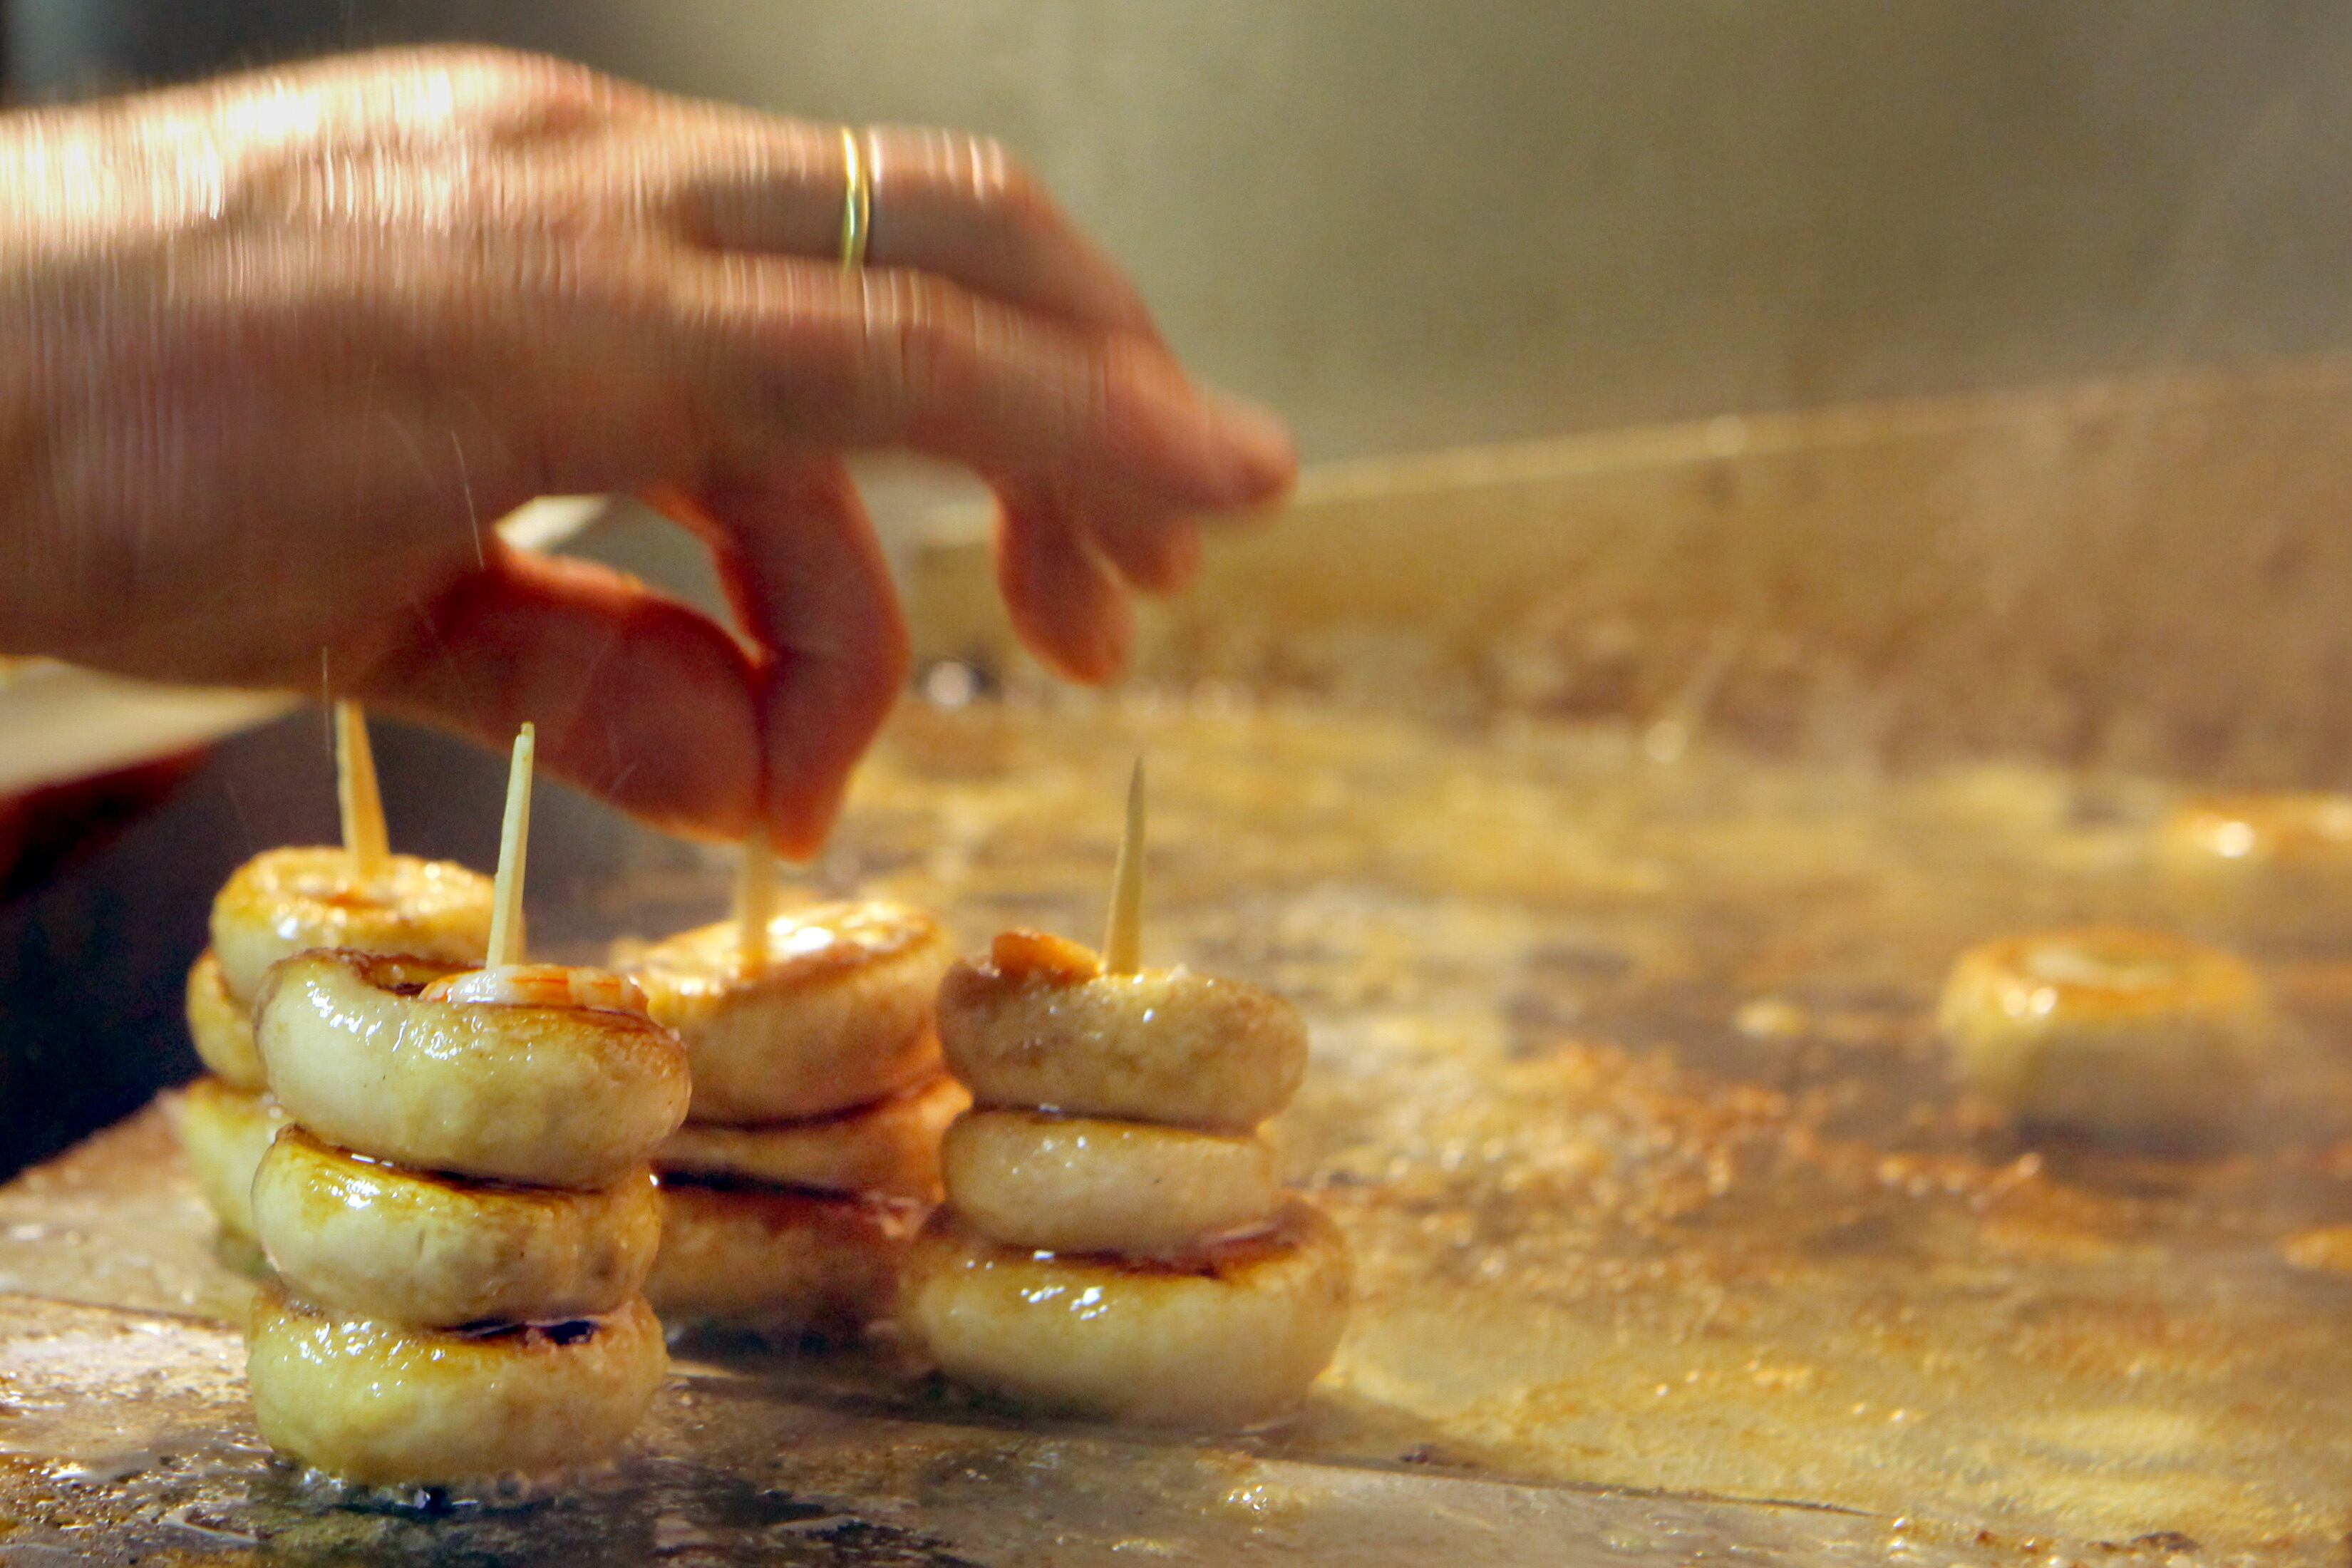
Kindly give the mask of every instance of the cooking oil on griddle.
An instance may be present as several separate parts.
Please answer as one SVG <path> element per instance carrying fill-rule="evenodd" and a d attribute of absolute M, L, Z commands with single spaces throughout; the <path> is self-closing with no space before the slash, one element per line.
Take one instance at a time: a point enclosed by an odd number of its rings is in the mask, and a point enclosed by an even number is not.
<path fill-rule="evenodd" d="M 1930 1548 L 1938 1562 L 2109 1542 L 2106 1561 L 2158 1561 L 2189 1549 L 2322 1561 L 2342 1536 L 2352 1479 L 2352 1284 L 2324 1239 L 2352 1218 L 2352 875 L 2305 874 L 2284 899 L 2273 872 L 2161 852 L 2177 793 L 2158 784 L 1988 766 L 1906 780 L 1768 763 L 1697 743 L 1663 759 L 1622 729 L 1457 733 L 1275 707 L 1136 704 L 908 711 L 863 777 L 822 882 L 935 905 L 969 950 L 1012 923 L 1087 935 L 1099 927 L 1127 765 L 1147 751 L 1155 781 L 1148 959 L 1250 976 L 1294 996 L 1315 1026 L 1315 1063 L 1300 1102 L 1276 1128 L 1291 1168 L 1349 1232 L 1361 1298 L 1354 1328 L 1308 1415 L 1283 1429 L 1213 1443 L 1022 1423 L 902 1373 L 887 1349 L 845 1359 L 698 1346 L 647 1450 L 589 1496 L 547 1506 L 549 1541 L 601 1538 L 726 1562 L 753 1541 L 823 1562 L 988 1562 L 1058 1520 L 1071 1562 L 1112 1552 L 1201 1562 L 1355 1542 L 1360 1561 L 1524 1561 L 1528 1542 L 1577 1540 L 1614 1561 L 1669 1561 L 1738 1541 L 1769 1559 Z M 1933 1013 L 1951 958 L 1990 936 L 2093 921 L 2174 931 L 2241 952 L 2270 982 L 2285 1032 L 2278 1071 L 2217 1112 L 2213 1147 L 2169 1154 L 2016 1134 L 1953 1081 Z M 134 1124 L 0 1197 L 0 1269 L 12 1289 L 113 1306 L 216 1315 L 236 1298 L 184 1188 L 153 1191 L 154 1130 Z M 256 1468 L 222 1528 L 373 1531 L 425 1563 L 462 1536 L 480 1551 L 509 1526 L 309 1513 Z M 77 1453 L 70 1403 L 44 1415 L 46 1437 L 0 1441 L 16 1453 Z M 232 1368 L 198 1378 L 209 1420 L 239 1431 Z M 199 1361 L 226 1341 L 190 1325 L 165 1335 Z M 727 869 L 714 858 L 702 895 L 722 908 Z"/>

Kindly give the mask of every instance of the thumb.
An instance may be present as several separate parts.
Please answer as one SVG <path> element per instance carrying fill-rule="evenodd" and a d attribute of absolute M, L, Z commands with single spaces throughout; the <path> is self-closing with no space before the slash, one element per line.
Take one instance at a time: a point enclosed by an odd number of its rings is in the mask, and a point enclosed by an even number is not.
<path fill-rule="evenodd" d="M 414 633 L 370 667 L 358 691 L 370 704 L 504 748 L 524 720 L 538 727 L 538 755 L 551 772 L 659 828 L 703 837 L 740 837 L 755 820 L 761 775 L 758 679 L 748 657 L 729 632 L 694 610 L 601 565 L 509 550 L 493 557 L 486 570 L 462 579 L 428 608 Z"/>

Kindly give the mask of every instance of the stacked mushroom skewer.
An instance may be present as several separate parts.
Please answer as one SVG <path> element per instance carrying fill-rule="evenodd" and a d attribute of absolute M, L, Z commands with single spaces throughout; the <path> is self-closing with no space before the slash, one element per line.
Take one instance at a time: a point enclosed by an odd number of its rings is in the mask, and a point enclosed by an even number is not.
<path fill-rule="evenodd" d="M 178 1127 L 198 1187 L 228 1238 L 247 1245 L 255 1240 L 249 1191 L 264 1152 L 287 1118 L 269 1090 L 253 1026 L 253 1006 L 272 964 L 306 950 L 329 948 L 471 964 L 486 952 L 492 916 L 493 882 L 465 866 L 391 854 L 364 716 L 355 704 L 341 701 L 334 708 L 342 847 L 289 847 L 264 852 L 239 868 L 222 888 L 210 911 L 210 945 L 189 971 L 185 1013 L 194 1044 L 207 1070 L 175 1104 Z"/>
<path fill-rule="evenodd" d="M 902 1282 L 902 1315 L 913 1337 L 949 1376 L 1027 1405 L 1133 1421 L 1223 1426 L 1259 1424 L 1295 1408 L 1333 1354 L 1349 1309 L 1350 1264 L 1339 1232 L 1312 1202 L 1283 1193 L 1261 1123 L 1288 1104 L 1307 1068 L 1307 1030 L 1290 1004 L 1256 985 L 1188 972 L 1139 968 L 1143 774 L 1137 766 L 1104 956 L 1045 933 L 1013 931 L 997 938 L 986 964 L 958 963 L 941 987 L 939 1026 L 949 1064 L 978 1106 L 949 1130 L 943 1154 L 947 1201 L 913 1247 Z"/>
<path fill-rule="evenodd" d="M 663 1246 L 646 1290 L 664 1318 L 750 1331 L 772 1338 L 851 1338 L 890 1314 L 901 1256 L 938 1195 L 940 1132 L 970 1100 L 941 1069 L 932 1016 L 939 982 L 952 955 L 944 931 L 923 910 L 882 901 L 836 903 L 777 913 L 772 856 L 761 837 L 747 842 L 735 919 L 615 952 L 615 963 L 645 985 L 655 1018 L 677 1029 L 688 1047 L 694 1086 L 688 1123 L 654 1152 L 663 1217 Z"/>
<path fill-rule="evenodd" d="M 1305 1025 L 1284 999 L 1239 981 L 1139 967 L 1143 795 L 1138 764 L 1104 955 L 1037 931 L 1004 932 L 984 964 L 954 963 L 937 921 L 909 907 L 863 901 L 778 914 L 766 845 L 748 845 L 737 919 L 615 955 L 627 973 L 524 963 L 521 913 L 533 736 L 518 736 L 497 879 L 388 853 L 362 720 L 337 710 L 345 848 L 276 850 L 243 867 L 215 904 L 213 945 L 190 975 L 190 1025 L 213 1076 L 183 1102 L 183 1137 L 226 1231 L 257 1242 L 278 1277 L 261 1289 L 248 1326 L 248 1379 L 259 1430 L 275 1447 L 344 1483 L 415 1489 L 541 1478 L 609 1457 L 642 1418 L 667 1372 L 660 1311 L 784 1334 L 849 1335 L 893 1317 L 949 1375 L 1030 1405 L 1116 1418 L 1202 1426 L 1251 1426 L 1292 1410 L 1332 1356 L 1349 1310 L 1350 1265 L 1339 1233 L 1312 1203 L 1284 1193 L 1262 1123 L 1289 1103 L 1307 1066 Z"/>
<path fill-rule="evenodd" d="M 682 1119 L 688 1096 L 685 1051 L 674 1034 L 650 1019 L 635 983 L 607 972 L 522 963 L 520 914 L 532 739 L 527 725 L 518 741 L 484 968 L 460 972 L 443 963 L 340 950 L 304 952 L 276 963 L 257 996 L 255 1038 L 268 1082 L 294 1122 L 271 1142 L 251 1186 L 255 1231 L 281 1283 L 264 1287 L 248 1328 L 248 1378 L 258 1426 L 272 1446 L 347 1483 L 405 1487 L 479 1484 L 509 1476 L 539 1477 L 606 1458 L 640 1421 L 667 1371 L 661 1327 L 640 1290 L 659 1241 L 659 1206 L 646 1157 Z"/>

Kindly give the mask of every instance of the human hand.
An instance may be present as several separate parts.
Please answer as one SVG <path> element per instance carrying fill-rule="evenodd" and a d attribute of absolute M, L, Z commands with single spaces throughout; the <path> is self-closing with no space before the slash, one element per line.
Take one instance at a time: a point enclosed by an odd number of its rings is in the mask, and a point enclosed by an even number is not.
<path fill-rule="evenodd" d="M 902 447 L 967 465 L 1001 498 L 1000 579 L 1017 628 L 1047 661 L 1081 680 L 1114 674 L 1127 643 L 1126 588 L 1174 589 L 1194 568 L 1197 514 L 1264 501 L 1288 485 L 1295 459 L 1277 422 L 1193 387 L 1167 352 L 1130 285 L 997 147 L 942 132 L 873 132 L 874 226 L 866 270 L 838 262 L 846 159 L 838 130 L 669 98 L 554 60 L 472 48 L 360 55 L 105 103 L 0 117 L 0 647 L 166 679 L 331 690 L 503 742 L 528 718 L 550 768 L 666 826 L 735 837 L 762 819 L 787 851 L 813 850 L 907 672 L 907 637 L 877 546 L 840 460 L 845 451 Z M 743 635 L 604 569 L 504 548 L 488 521 L 541 493 L 640 492 L 709 542 Z"/>

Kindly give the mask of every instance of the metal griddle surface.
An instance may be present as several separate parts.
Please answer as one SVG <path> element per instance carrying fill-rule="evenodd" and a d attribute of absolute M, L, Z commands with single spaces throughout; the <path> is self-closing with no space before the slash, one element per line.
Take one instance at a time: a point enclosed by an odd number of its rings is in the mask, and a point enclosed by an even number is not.
<path fill-rule="evenodd" d="M 2352 1278 L 2289 1263 L 2294 1237 L 2352 1219 L 2352 892 L 2164 868 L 2152 833 L 2172 798 L 2158 786 L 1988 768 L 1906 782 L 1761 764 L 1700 746 L 1661 763 L 1623 729 L 1460 734 L 1300 710 L 1135 704 L 908 711 L 863 778 L 825 880 L 934 903 L 971 948 L 1009 922 L 1095 934 L 1129 760 L 1141 748 L 1153 765 L 1149 955 L 1262 979 L 1298 999 L 1317 1031 L 1308 1089 L 1279 1127 L 1293 1168 L 1349 1232 L 1363 1296 L 1356 1325 L 1308 1415 L 1281 1431 L 1211 1442 L 1022 1423 L 905 1373 L 886 1352 L 835 1359 L 691 1345 L 643 1452 L 598 1482 L 523 1512 L 429 1519 L 325 1507 L 255 1447 L 226 1330 L 241 1294 L 151 1111 L 0 1194 L 0 1562 L 149 1550 L 281 1561 L 998 1563 L 1685 1561 L 1739 1548 L 1768 1560 L 2340 1560 L 2352 1486 Z M 2232 1109 L 2232 1146 L 2192 1159 L 2021 1146 L 1948 1083 L 1930 1020 L 1937 984 L 1959 947 L 2004 931 L 2095 918 L 2159 926 L 2236 945 L 2265 968 L 2290 1022 L 2286 1064 Z M 547 929 L 650 931 L 721 908 L 726 870 L 646 840 L 638 869 Z"/>

